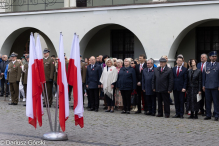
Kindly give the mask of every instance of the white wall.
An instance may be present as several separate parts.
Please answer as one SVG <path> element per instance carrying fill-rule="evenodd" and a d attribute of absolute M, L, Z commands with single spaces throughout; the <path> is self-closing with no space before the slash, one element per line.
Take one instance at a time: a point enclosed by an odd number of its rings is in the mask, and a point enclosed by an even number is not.
<path fill-rule="evenodd" d="M 0 30 L 0 43 L 1 51 L 7 52 L 10 48 L 10 44 L 14 41 L 8 40 L 4 46 L 9 46 L 7 47 L 2 47 L 6 39 L 11 33 L 20 28 L 29 27 L 37 28 L 49 37 L 52 43 L 58 50 L 59 42 L 59 34 L 62 30 L 64 37 L 64 46 L 66 54 L 70 54 L 71 43 L 75 32 L 80 36 L 80 41 L 91 30 L 96 27 L 105 24 L 118 24 L 130 30 L 138 37 L 144 48 L 148 58 L 152 57 L 155 59 L 159 59 L 164 54 L 168 54 L 170 61 L 175 58 L 176 52 L 182 40 L 187 33 L 188 32 L 199 24 L 203 23 L 203 20 L 214 20 L 219 18 L 219 1 L 200 1 L 200 2 L 168 3 L 144 5 L 123 6 L 119 7 L 89 8 L 79 9 L 81 8 L 63 10 L 19 13 L 8 13 L 0 14 L 0 28 L 5 28 Z M 83 54 L 86 47 L 81 44 L 81 53 Z"/>

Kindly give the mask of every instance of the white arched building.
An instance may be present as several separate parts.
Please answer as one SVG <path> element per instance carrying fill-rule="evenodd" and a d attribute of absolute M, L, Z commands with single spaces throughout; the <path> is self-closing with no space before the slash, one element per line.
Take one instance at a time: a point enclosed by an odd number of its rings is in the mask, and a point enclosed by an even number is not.
<path fill-rule="evenodd" d="M 67 56 L 69 56 L 74 32 L 79 35 L 80 39 L 81 54 L 85 57 L 100 55 L 107 55 L 120 58 L 129 57 L 135 58 L 139 55 L 145 53 L 148 58 L 153 58 L 157 61 L 163 55 L 168 55 L 170 63 L 174 63 L 176 55 L 180 53 L 184 55 L 186 61 L 191 58 L 199 59 L 200 53 L 208 53 L 212 50 L 219 51 L 219 1 L 192 1 L 194 2 L 155 3 L 114 6 L 94 7 L 76 7 L 42 11 L 11 12 L 7 12 L 0 13 L 0 44 L 1 54 L 9 54 L 13 51 L 22 55 L 27 47 L 30 32 L 35 32 L 40 33 L 46 44 L 52 51 L 51 55 L 58 51 L 59 41 L 59 33 L 62 32 L 64 36 L 64 45 Z"/>

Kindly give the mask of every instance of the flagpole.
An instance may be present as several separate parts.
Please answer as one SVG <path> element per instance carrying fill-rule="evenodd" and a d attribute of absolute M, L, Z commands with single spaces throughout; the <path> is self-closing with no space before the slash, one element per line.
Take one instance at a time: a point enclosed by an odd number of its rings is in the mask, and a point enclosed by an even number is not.
<path fill-rule="evenodd" d="M 55 118 L 55 124 L 54 127 L 56 133 L 57 130 L 57 121 L 58 109 L 58 105 L 59 91 L 59 85 L 57 85 L 57 91 L 56 104 Z"/>
<path fill-rule="evenodd" d="M 49 121 L 51 125 L 51 126 L 52 127 L 52 123 L 50 111 L 49 104 L 48 96 L 46 83 L 44 83 L 45 87 L 46 95 L 47 103 L 46 104 L 47 106 L 46 107 L 48 110 Z M 52 129 L 51 131 L 52 131 L 54 130 L 51 128 Z"/>
<path fill-rule="evenodd" d="M 53 131 L 51 118 L 50 111 L 48 109 L 47 101 L 45 99 L 46 104 L 45 102 L 46 106 L 46 108 L 49 121 L 50 129 L 52 131 Z M 44 98 L 46 98 L 45 92 L 44 91 L 43 84 L 41 82 L 43 93 Z"/>

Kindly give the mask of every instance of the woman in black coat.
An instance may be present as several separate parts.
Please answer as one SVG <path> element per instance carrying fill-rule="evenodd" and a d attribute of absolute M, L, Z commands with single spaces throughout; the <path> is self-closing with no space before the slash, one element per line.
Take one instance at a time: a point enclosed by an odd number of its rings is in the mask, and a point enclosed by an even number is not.
<path fill-rule="evenodd" d="M 201 70 L 199 69 L 197 69 L 196 64 L 197 63 L 196 60 L 192 59 L 190 59 L 190 65 L 191 69 L 189 70 L 188 71 L 188 75 L 187 94 L 187 110 L 192 112 L 189 118 L 190 119 L 198 119 L 199 103 L 198 101 L 197 103 L 197 94 L 201 95 L 201 88 L 202 84 L 201 79 L 202 79 Z M 194 113 L 195 111 L 195 115 L 194 117 Z"/>
<path fill-rule="evenodd" d="M 120 113 L 124 114 L 125 113 L 130 114 L 131 98 L 131 94 L 134 89 L 136 89 L 137 82 L 136 81 L 136 74 L 134 68 L 131 67 L 131 59 L 127 58 L 125 59 L 124 60 L 124 67 L 121 68 L 118 75 L 117 84 L 117 89 L 118 87 L 120 91 L 123 99 L 123 111 Z"/>

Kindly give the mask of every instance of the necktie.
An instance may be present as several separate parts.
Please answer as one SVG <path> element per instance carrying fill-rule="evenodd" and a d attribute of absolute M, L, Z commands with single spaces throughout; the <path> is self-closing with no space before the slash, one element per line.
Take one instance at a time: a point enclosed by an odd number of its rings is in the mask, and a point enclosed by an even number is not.
<path fill-rule="evenodd" d="M 203 68 L 204 62 L 203 64 L 202 62 L 201 70 L 202 72 Z"/>
<path fill-rule="evenodd" d="M 179 72 L 180 66 L 179 68 L 178 66 L 177 73 L 177 78 L 179 74 Z"/>
<path fill-rule="evenodd" d="M 142 64 L 140 64 L 140 74 L 142 69 Z"/>
<path fill-rule="evenodd" d="M 151 69 L 148 69 L 148 73 L 150 70 Z"/>
<path fill-rule="evenodd" d="M 161 72 L 163 72 L 163 68 L 161 66 Z"/>

